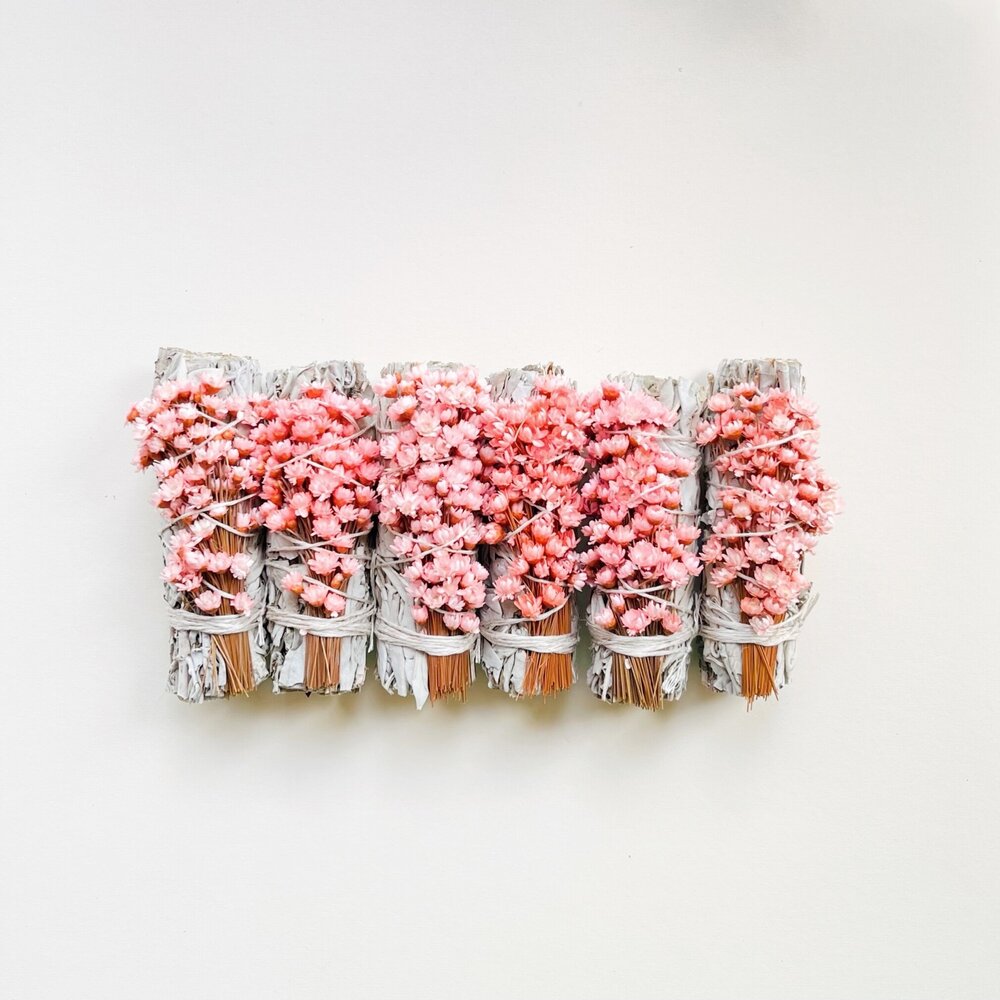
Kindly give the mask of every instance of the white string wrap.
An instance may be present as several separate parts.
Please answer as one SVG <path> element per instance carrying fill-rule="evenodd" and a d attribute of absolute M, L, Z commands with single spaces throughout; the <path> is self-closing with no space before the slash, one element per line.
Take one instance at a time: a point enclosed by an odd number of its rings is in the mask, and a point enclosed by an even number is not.
<path fill-rule="evenodd" d="M 580 638 L 574 621 L 570 632 L 553 635 L 532 635 L 528 633 L 514 633 L 513 628 L 524 627 L 544 620 L 565 607 L 565 602 L 558 607 L 535 619 L 515 618 L 505 618 L 494 621 L 487 619 L 481 623 L 482 640 L 497 648 L 541 653 L 564 654 L 573 654 Z"/>
<path fill-rule="evenodd" d="M 434 635 L 405 628 L 390 621 L 381 615 L 376 615 L 374 621 L 374 635 L 379 641 L 410 647 L 429 656 L 439 657 L 460 654 L 473 651 L 477 646 L 479 639 L 478 633 L 458 633 L 444 636 Z"/>
<path fill-rule="evenodd" d="M 797 638 L 808 615 L 818 600 L 818 593 L 811 587 L 805 598 L 781 621 L 771 626 L 765 634 L 759 634 L 747 623 L 740 620 L 740 614 L 727 610 L 715 596 L 706 595 L 703 601 L 702 621 L 699 633 L 703 638 L 719 642 L 774 647 Z"/>
<path fill-rule="evenodd" d="M 263 607 L 257 603 L 249 612 L 235 615 L 216 615 L 191 612 L 182 608 L 168 607 L 168 620 L 171 627 L 177 631 L 199 632 L 211 635 L 223 635 L 236 634 L 249 631 L 261 623 L 263 616 Z"/>
<path fill-rule="evenodd" d="M 360 604 L 356 609 L 335 617 L 315 616 L 286 610 L 276 606 L 269 607 L 266 614 L 267 620 L 273 625 L 295 630 L 304 635 L 341 638 L 371 635 L 375 607 L 373 602 L 369 601 Z"/>
<path fill-rule="evenodd" d="M 697 634 L 695 619 L 685 616 L 685 625 L 678 632 L 655 635 L 638 635 L 634 636 L 610 631 L 588 619 L 587 628 L 594 645 L 605 648 L 616 654 L 633 659 L 664 656 L 685 651 Z"/>

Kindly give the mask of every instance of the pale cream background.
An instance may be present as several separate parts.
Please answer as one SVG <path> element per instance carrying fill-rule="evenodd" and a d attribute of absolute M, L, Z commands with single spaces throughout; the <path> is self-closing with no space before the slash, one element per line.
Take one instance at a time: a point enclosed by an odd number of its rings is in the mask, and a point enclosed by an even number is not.
<path fill-rule="evenodd" d="M 0 995 L 7 997 L 761 997 L 995 997 L 998 972 L 998 783 L 997 584 L 996 352 L 998 252 L 998 20 L 994 3 L 686 0 L 595 2 L 32 2 L 0 3 L 0 172 L 5 402 L 2 687 L 0 691 Z M 164 693 L 166 638 L 150 480 L 133 474 L 124 411 L 146 388 L 161 343 L 251 353 L 270 365 L 345 355 L 378 365 L 399 357 L 466 358 L 485 368 L 555 358 L 584 383 L 619 368 L 696 375 L 728 355 L 799 355 L 825 420 L 824 458 L 843 484 L 848 510 L 808 568 L 823 596 L 801 642 L 798 675 L 779 703 L 754 709 L 700 690 L 657 717 L 599 706 L 581 686 L 557 705 L 518 706 L 478 684 L 468 706 L 417 712 L 377 687 L 338 701 L 270 696 L 191 709 Z"/>

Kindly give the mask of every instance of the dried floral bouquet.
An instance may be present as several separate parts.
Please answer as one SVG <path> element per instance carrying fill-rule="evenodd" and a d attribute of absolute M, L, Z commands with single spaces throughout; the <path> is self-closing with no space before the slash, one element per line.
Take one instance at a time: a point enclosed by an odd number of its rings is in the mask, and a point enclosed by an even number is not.
<path fill-rule="evenodd" d="M 697 433 L 708 473 L 706 522 L 710 532 L 700 552 L 708 571 L 702 612 L 703 670 L 706 683 L 720 691 L 742 694 L 749 703 L 775 693 L 786 683 L 793 664 L 796 637 L 816 598 L 801 570 L 803 557 L 832 526 L 832 515 L 839 509 L 835 485 L 816 462 L 818 427 L 814 406 L 803 396 L 804 382 L 798 361 L 769 360 L 725 361 L 720 366 Z"/>
<path fill-rule="evenodd" d="M 479 633 L 478 609 L 484 604 L 486 570 L 477 555 L 478 546 L 496 541 L 503 532 L 484 516 L 484 503 L 489 490 L 483 476 L 483 426 L 491 404 L 486 386 L 473 368 L 434 363 L 426 365 L 389 365 L 375 388 L 379 401 L 380 441 L 384 470 L 378 486 L 380 508 L 374 574 L 377 605 L 376 630 L 380 679 L 387 690 L 404 695 L 411 691 L 418 706 L 449 696 L 463 701 L 474 674 L 474 655 Z"/>
<path fill-rule="evenodd" d="M 164 577 L 171 629 L 169 686 L 181 699 L 192 702 L 250 692 L 267 674 L 266 634 L 263 622 L 263 544 L 257 495 L 263 471 L 263 456 L 256 438 L 260 374 L 255 362 L 229 355 L 201 354 L 164 348 L 157 359 L 153 396 L 136 404 L 128 415 L 139 443 L 135 463 L 141 468 L 152 468 L 159 483 L 152 499 L 168 521 L 162 533 L 165 552 Z"/>
<path fill-rule="evenodd" d="M 584 562 L 592 592 L 587 623 L 593 645 L 593 662 L 587 677 L 593 692 L 603 699 L 657 710 L 665 698 L 678 699 L 685 689 L 691 647 L 697 631 L 696 579 L 702 568 L 695 548 L 699 535 L 699 451 L 693 436 L 701 401 L 697 388 L 686 379 L 660 379 L 627 374 L 608 381 L 587 397 L 592 416 L 588 454 L 594 468 L 582 491 L 590 518 L 582 530 L 587 540 Z"/>
<path fill-rule="evenodd" d="M 482 657 L 490 683 L 515 697 L 547 696 L 567 689 L 574 681 L 573 656 L 577 643 L 575 593 L 584 583 L 578 552 L 578 528 L 583 519 L 583 499 L 579 488 L 586 471 L 587 428 L 590 416 L 578 391 L 556 366 L 512 368 L 490 377 L 494 408 L 486 424 L 484 456 L 486 478 L 493 488 L 485 508 L 504 537 L 485 551 L 490 574 L 483 623 Z"/>

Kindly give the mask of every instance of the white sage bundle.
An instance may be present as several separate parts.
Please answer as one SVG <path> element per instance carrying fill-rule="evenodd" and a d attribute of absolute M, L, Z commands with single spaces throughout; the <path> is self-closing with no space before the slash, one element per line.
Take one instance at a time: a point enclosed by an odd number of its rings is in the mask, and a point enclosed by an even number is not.
<path fill-rule="evenodd" d="M 591 453 L 594 471 L 583 492 L 594 516 L 584 529 L 590 547 L 584 556 L 593 588 L 586 622 L 594 653 L 587 677 L 592 692 L 603 700 L 653 709 L 684 694 L 692 646 L 697 634 L 700 562 L 696 552 L 700 529 L 700 452 L 694 435 L 704 399 L 704 389 L 686 378 L 661 378 L 625 373 L 608 380 L 594 406 Z"/>
<path fill-rule="evenodd" d="M 488 461 L 486 475 L 496 490 L 490 509 L 504 536 L 484 549 L 484 561 L 489 571 L 485 605 L 481 614 L 481 655 L 489 684 L 516 698 L 555 694 L 570 687 L 575 680 L 573 657 L 579 640 L 575 592 L 583 583 L 576 552 L 577 528 L 583 518 L 578 486 L 585 473 L 586 413 L 574 384 L 563 377 L 563 369 L 550 364 L 509 369 L 493 374 L 488 381 L 497 410 L 487 430 Z"/>
<path fill-rule="evenodd" d="M 478 609 L 483 605 L 486 571 L 477 556 L 478 545 L 486 538 L 488 526 L 483 514 L 482 424 L 489 407 L 489 394 L 475 369 L 452 364 L 433 363 L 425 365 L 390 364 L 375 389 L 378 397 L 378 425 L 384 469 L 379 485 L 379 517 L 373 575 L 376 604 L 375 630 L 379 676 L 386 690 L 404 696 L 411 692 L 419 709 L 428 700 L 451 697 L 463 700 L 473 678 L 479 635 Z"/>
<path fill-rule="evenodd" d="M 258 462 L 251 436 L 256 417 L 252 410 L 262 382 L 258 363 L 245 357 L 162 348 L 156 363 L 154 396 L 136 406 L 137 422 L 146 426 L 139 462 L 153 467 L 161 484 L 154 499 L 170 520 L 161 533 L 165 556 L 165 590 L 170 628 L 169 688 L 185 701 L 195 702 L 249 692 L 267 675 L 267 638 L 264 623 L 264 543 L 256 515 Z"/>
<path fill-rule="evenodd" d="M 700 632 L 703 642 L 703 680 L 715 690 L 743 696 L 749 701 L 774 694 L 786 684 L 793 667 L 797 637 L 817 595 L 801 572 L 803 555 L 812 549 L 818 536 L 830 530 L 832 514 L 837 511 L 836 487 L 816 463 L 818 426 L 812 405 L 802 396 L 805 386 L 799 362 L 791 360 L 725 360 L 719 367 L 697 436 L 704 448 L 707 473 L 706 522 L 710 532 L 701 553 L 707 567 Z"/>
<path fill-rule="evenodd" d="M 371 546 L 380 465 L 374 425 L 372 392 L 362 365 L 341 360 L 272 372 L 268 379 L 271 397 L 261 430 L 270 452 L 263 490 L 267 537 L 268 596 L 267 609 L 274 690 L 329 694 L 358 691 L 365 681 L 367 652 L 370 647 L 374 610 L 370 576 Z"/>

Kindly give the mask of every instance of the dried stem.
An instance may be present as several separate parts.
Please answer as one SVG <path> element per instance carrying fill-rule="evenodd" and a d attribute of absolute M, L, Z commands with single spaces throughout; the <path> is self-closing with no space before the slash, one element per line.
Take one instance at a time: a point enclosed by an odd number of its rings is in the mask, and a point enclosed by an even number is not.
<path fill-rule="evenodd" d="M 742 648 L 741 694 L 747 701 L 749 709 L 755 699 L 769 697 L 772 693 L 777 699 L 777 690 L 775 682 L 775 672 L 778 646 L 764 646 L 752 643 L 745 643 Z M 784 619 L 784 615 L 775 616 L 776 624 Z"/>
<path fill-rule="evenodd" d="M 463 703 L 466 699 L 471 676 L 471 656 L 469 651 L 441 656 L 427 655 L 427 664 L 429 697 L 432 702 L 449 696 Z M 427 633 L 437 636 L 450 636 L 459 634 L 445 626 L 441 612 L 430 611 L 427 626 Z"/>
<path fill-rule="evenodd" d="M 618 653 L 612 653 L 612 671 L 611 700 L 654 711 L 662 707 L 663 701 L 662 690 L 663 656 L 627 657 Z M 652 622 L 641 634 L 647 636 L 663 634 L 660 622 Z M 627 607 L 637 607 L 641 605 L 641 598 L 625 597 Z"/>
<path fill-rule="evenodd" d="M 340 680 L 341 636 L 322 636 L 306 632 L 305 639 L 305 657 L 304 686 L 307 693 L 319 691 L 339 690 Z M 340 590 L 344 585 L 344 578 L 342 574 L 329 575 L 317 574 L 316 578 L 335 590 Z M 294 536 L 304 541 L 312 536 L 311 518 L 306 520 L 299 518 L 300 525 L 305 524 L 305 529 L 301 534 Z M 322 609 L 309 605 L 304 605 L 306 615 L 322 618 L 328 617 Z"/>
<path fill-rule="evenodd" d="M 307 692 L 311 692 L 338 689 L 340 682 L 340 652 L 341 642 L 340 637 L 315 635 L 307 632 L 305 638 L 305 660 L 304 683 Z"/>
<path fill-rule="evenodd" d="M 527 657 L 521 697 L 545 696 L 554 695 L 572 686 L 573 675 L 572 671 L 573 653 L 551 653 L 530 651 Z M 554 614 L 530 624 L 530 635 L 535 636 L 561 636 L 570 632 L 572 624 L 572 609 L 568 599 Z"/>
<path fill-rule="evenodd" d="M 244 632 L 211 636 L 211 660 L 209 667 L 214 682 L 218 676 L 220 663 L 224 663 L 226 671 L 225 696 L 247 694 L 254 689 L 253 668 L 249 634 Z M 232 556 L 246 551 L 246 538 L 217 525 L 209 539 L 210 550 L 214 552 L 224 552 Z M 241 583 L 228 572 L 205 574 L 211 585 L 227 594 L 234 595 L 240 591 Z M 226 505 L 224 516 L 216 519 L 235 529 L 239 511 L 248 501 Z M 229 492 L 217 481 L 210 484 L 214 495 L 225 504 L 236 499 L 236 495 Z M 219 609 L 214 613 L 222 615 L 233 614 L 230 598 L 223 597 Z"/>

